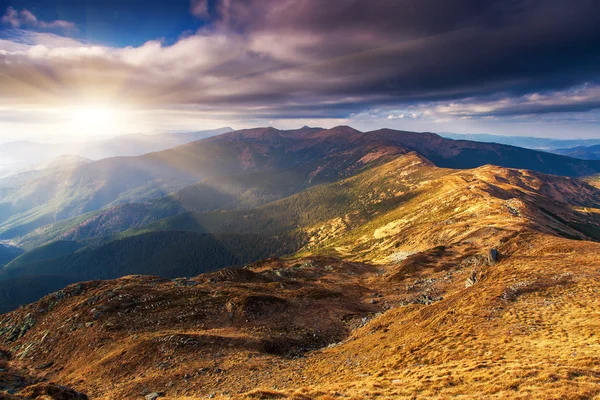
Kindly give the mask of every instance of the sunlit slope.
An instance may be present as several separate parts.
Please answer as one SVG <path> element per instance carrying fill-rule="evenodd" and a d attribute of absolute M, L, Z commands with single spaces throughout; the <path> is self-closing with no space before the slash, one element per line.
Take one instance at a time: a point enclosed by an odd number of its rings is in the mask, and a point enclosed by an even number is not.
<path fill-rule="evenodd" d="M 56 274 L 75 280 L 110 278 L 133 273 L 148 273 L 164 276 L 188 276 L 234 264 L 251 262 L 264 257 L 290 255 L 297 251 L 300 257 L 315 254 L 383 264 L 401 261 L 412 254 L 436 247 L 465 242 L 482 251 L 498 246 L 527 229 L 567 238 L 586 240 L 600 240 L 598 227 L 600 196 L 597 189 L 579 180 L 491 166 L 485 166 L 471 170 L 440 169 L 418 154 L 410 153 L 394 160 L 338 182 L 313 187 L 295 195 L 254 209 L 200 213 L 189 212 L 164 219 L 138 229 L 111 236 L 80 242 L 76 252 L 57 254 L 50 245 L 27 253 L 11 262 L 0 274 L 0 278 L 15 278 L 19 276 Z M 205 256 L 200 263 L 194 255 L 222 248 L 224 239 L 229 256 L 218 253 L 212 266 Z M 43 259 L 32 260 L 32 255 L 43 254 Z M 162 258 L 156 252 L 178 256 Z M 202 236 L 212 240 L 203 245 Z M 256 252 L 254 246 L 268 250 Z"/>
<path fill-rule="evenodd" d="M 391 156 L 415 151 L 429 159 L 441 168 L 470 168 L 491 164 L 514 168 L 520 168 L 566 176 L 578 176 L 591 175 L 600 171 L 600 162 L 580 160 L 506 145 L 445 139 L 435 134 L 385 130 L 363 133 L 349 127 L 341 126 L 332 129 L 304 128 L 297 130 L 283 131 L 272 128 L 261 128 L 232 132 L 168 150 L 137 157 L 124 157 L 101 160 L 66 173 L 28 182 L 18 188 L 4 189 L 0 192 L 0 236 L 7 239 L 19 238 L 42 226 L 114 205 L 125 203 L 150 201 L 192 184 L 241 174 L 270 171 L 303 171 L 306 175 L 294 185 L 301 189 L 311 184 L 338 180 L 358 172 L 367 164 L 384 161 Z M 225 185 L 216 189 L 214 196 L 195 200 L 193 210 L 206 211 L 209 205 L 225 203 L 228 207 L 252 205 L 253 196 L 244 197 L 244 192 L 227 192 Z M 280 192 L 266 192 L 266 201 L 274 200 Z"/>
<path fill-rule="evenodd" d="M 237 132 L 203 140 L 169 150 L 136 157 L 120 157 L 101 160 L 70 171 L 28 182 L 19 188 L 2 189 L 0 193 L 0 236 L 7 239 L 22 236 L 41 226 L 108 206 L 134 202 L 142 202 L 161 197 L 194 183 L 209 179 L 246 173 L 295 169 L 304 171 L 304 182 L 326 182 L 350 175 L 357 169 L 361 169 L 368 160 L 359 161 L 376 146 L 359 146 L 351 140 L 352 134 L 360 138 L 360 133 L 347 127 L 339 127 L 328 131 L 324 136 L 301 136 L 323 130 L 309 128 L 293 131 L 281 131 L 271 128 L 262 128 Z M 221 203 L 223 194 L 217 191 L 217 199 L 211 203 Z M 398 149 L 392 149 L 381 154 L 402 152 Z M 197 204 L 201 210 L 204 204 Z"/>
<path fill-rule="evenodd" d="M 189 211 L 198 212 L 206 212 L 214 210 L 224 210 L 253 208 L 291 195 L 320 182 L 311 176 L 311 171 L 303 167 L 295 169 L 255 172 L 209 178 L 163 197 L 143 203 L 128 203 L 88 213 L 41 227 L 22 237 L 12 240 L 15 244 L 28 250 L 53 240 L 83 240 L 115 234 L 126 230 L 138 228 L 164 218 Z"/>
<path fill-rule="evenodd" d="M 436 168 L 426 160 L 413 153 L 379 167 L 374 167 L 356 176 L 334 183 L 316 186 L 300 193 L 255 209 L 235 211 L 220 211 L 208 213 L 184 213 L 120 235 L 88 241 L 59 241 L 34 249 L 13 261 L 0 272 L 0 278 L 34 275 L 51 273 L 79 280 L 111 278 L 133 273 L 149 273 L 165 276 L 176 276 L 193 275 L 205 270 L 210 270 L 238 263 L 254 261 L 267 256 L 292 254 L 302 247 L 310 243 L 313 227 L 348 214 L 353 214 L 353 224 L 364 223 L 380 212 L 399 206 L 406 201 L 405 196 L 393 197 L 382 203 L 380 195 L 371 190 L 389 190 L 408 191 L 410 184 L 427 177 L 443 176 L 453 171 Z M 216 235 L 238 235 L 233 257 L 227 258 L 229 264 L 220 257 L 211 265 L 207 262 L 198 264 L 191 255 L 197 251 L 212 252 L 210 246 L 191 246 L 187 252 L 184 247 L 194 238 L 200 238 L 201 234 Z M 179 253 L 176 262 L 168 257 L 161 262 L 152 261 L 159 251 L 166 254 Z M 73 243 L 73 251 L 65 253 L 55 251 L 57 246 L 64 250 L 68 243 Z M 219 237 L 215 237 L 213 245 L 216 249 L 220 248 Z M 391 177 L 389 172 L 403 172 L 398 178 Z"/>
<path fill-rule="evenodd" d="M 598 215 L 595 211 L 600 204 L 600 191 L 580 180 L 492 166 L 485 166 L 470 170 L 455 170 L 439 168 L 417 153 L 410 153 L 395 160 L 339 182 L 315 187 L 295 195 L 255 209 L 206 213 L 187 213 L 161 220 L 136 231 L 126 232 L 125 236 L 141 232 L 167 230 L 185 230 L 214 233 L 265 233 L 275 235 L 295 230 L 307 233 L 310 242 L 304 251 L 311 253 L 322 252 L 361 257 L 380 260 L 433 247 L 449 240 L 459 241 L 467 239 L 474 241 L 495 231 L 497 237 L 508 236 L 524 226 L 570 238 L 599 240 L 600 234 L 597 228 Z"/>
<path fill-rule="evenodd" d="M 322 257 L 264 261 L 241 270 L 226 270 L 192 279 L 171 280 L 134 276 L 114 281 L 78 284 L 5 316 L 0 323 L 0 339 L 22 365 L 31 367 L 52 361 L 46 376 L 100 399 L 134 398 L 146 390 L 165 392 L 165 399 L 213 398 L 360 399 L 375 396 L 385 399 L 416 398 L 593 398 L 599 394 L 597 352 L 600 347 L 597 285 L 600 244 L 591 241 L 566 239 L 554 231 L 540 230 L 537 221 L 525 218 L 508 233 L 494 226 L 460 242 L 446 230 L 437 231 L 436 246 L 407 257 L 402 261 L 375 265 Z M 406 241 L 415 235 L 427 238 L 435 235 L 428 220 L 406 232 Z M 567 185 L 559 190 L 556 181 L 540 191 L 565 200 Z M 595 201 L 584 185 L 569 201 L 573 203 Z M 499 253 L 495 260 L 487 257 L 492 243 Z M 470 223 L 488 225 L 492 220 L 473 218 Z M 488 196 L 470 199 L 474 203 L 488 203 Z"/>

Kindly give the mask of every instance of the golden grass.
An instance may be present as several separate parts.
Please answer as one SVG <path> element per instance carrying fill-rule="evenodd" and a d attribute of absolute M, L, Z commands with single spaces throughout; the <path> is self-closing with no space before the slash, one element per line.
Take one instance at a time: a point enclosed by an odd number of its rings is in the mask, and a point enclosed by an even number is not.
<path fill-rule="evenodd" d="M 87 392 L 95 399 L 136 399 L 147 390 L 166 392 L 164 399 L 289 399 L 300 400 L 425 398 L 430 399 L 587 399 L 600 398 L 600 243 L 582 240 L 570 240 L 559 236 L 586 238 L 574 224 L 597 224 L 588 205 L 600 197 L 594 190 L 575 181 L 492 167 L 453 173 L 406 159 L 400 164 L 414 172 L 403 176 L 402 185 L 415 190 L 414 197 L 358 226 L 344 221 L 322 230 L 323 239 L 312 250 L 345 256 L 345 260 L 310 256 L 306 248 L 302 258 L 263 261 L 251 269 L 266 280 L 235 282 L 215 273 L 194 279 L 194 285 L 179 287 L 174 282 L 134 276 L 110 282 L 88 284 L 83 294 L 61 299 L 47 315 L 36 305 L 16 311 L 0 324 L 0 328 L 24 320 L 29 313 L 38 321 L 23 338 L 3 344 L 17 355 L 16 364 L 29 369 L 52 358 L 56 363 L 44 376 Z M 88 329 L 84 325 L 101 305 L 87 303 L 90 298 L 104 299 L 109 291 L 123 296 L 120 305 L 109 309 Z M 400 250 L 422 252 L 397 263 L 386 262 L 391 254 Z M 493 246 L 503 255 L 495 266 L 485 262 L 485 255 Z M 464 281 L 474 273 L 477 283 L 466 289 Z M 396 179 L 394 163 L 383 168 Z M 135 298 L 135 307 L 122 305 Z M 33 344 L 33 349 L 23 356 L 24 349 Z M 373 263 L 358 263 L 365 258 Z"/>

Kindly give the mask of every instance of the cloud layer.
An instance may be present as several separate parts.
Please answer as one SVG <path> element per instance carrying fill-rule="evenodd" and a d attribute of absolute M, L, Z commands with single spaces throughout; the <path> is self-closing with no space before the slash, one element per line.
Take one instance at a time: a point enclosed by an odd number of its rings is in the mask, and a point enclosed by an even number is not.
<path fill-rule="evenodd" d="M 89 44 L 51 34 L 35 34 L 22 29 L 72 29 L 71 23 L 63 21 L 42 22 L 26 10 L 9 9 L 1 22 L 14 28 L 10 36 L 0 40 L 0 102 L 50 105 L 65 102 L 90 101 L 124 102 L 143 106 L 196 110 L 208 113 L 228 113 L 255 118 L 316 118 L 344 117 L 378 107 L 428 107 L 430 113 L 459 117 L 492 117 L 592 110 L 599 108 L 600 52 L 600 3 L 593 0 L 445 0 L 339 0 L 325 4 L 320 0 L 193 0 L 189 11 L 208 23 L 202 29 L 169 45 L 154 39 L 139 47 L 114 48 Z M 391 115 L 400 120 L 401 112 Z"/>

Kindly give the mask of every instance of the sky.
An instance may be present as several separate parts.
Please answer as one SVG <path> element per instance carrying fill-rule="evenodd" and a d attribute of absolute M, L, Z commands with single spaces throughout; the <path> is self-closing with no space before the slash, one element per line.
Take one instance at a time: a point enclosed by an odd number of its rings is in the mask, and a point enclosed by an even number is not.
<path fill-rule="evenodd" d="M 88 140 L 121 134 L 210 129 L 222 126 L 241 128 L 271 125 L 284 129 L 306 125 L 328 127 L 344 124 L 366 131 L 383 127 L 419 131 L 496 134 L 564 138 L 600 138 L 600 2 L 593 0 L 175 0 L 165 1 L 145 0 L 0 0 L 0 142 L 12 140 L 36 140 L 49 141 Z"/>

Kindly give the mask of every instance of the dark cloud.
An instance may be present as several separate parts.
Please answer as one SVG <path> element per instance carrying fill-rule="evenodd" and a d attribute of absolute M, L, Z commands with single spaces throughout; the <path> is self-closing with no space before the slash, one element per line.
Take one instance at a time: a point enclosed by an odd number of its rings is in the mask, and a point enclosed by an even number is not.
<path fill-rule="evenodd" d="M 422 0 L 418 1 L 396 0 L 339 0 L 325 4 L 319 0 L 253 0 L 247 1 L 223 0 L 214 8 L 220 25 L 243 32 L 255 40 L 258 49 L 276 59 L 307 63 L 296 66 L 317 77 L 336 77 L 335 82 L 315 82 L 316 86 L 342 94 L 388 93 L 399 99 L 451 97 L 500 90 L 515 92 L 562 87 L 597 79 L 600 65 L 600 26 L 596 17 L 600 14 L 600 2 L 587 0 L 516 0 L 512 1 L 448 0 Z"/>
<path fill-rule="evenodd" d="M 520 112 L 537 113 L 593 109 L 597 107 L 597 99 L 565 96 L 558 102 L 529 100 L 525 104 L 520 97 L 537 92 L 545 98 L 562 95 L 567 88 L 585 86 L 590 91 L 600 83 L 600 2 L 591 0 L 337 0 L 194 0 L 189 7 L 196 16 L 210 22 L 210 26 L 170 46 L 154 41 L 137 48 L 105 48 L 71 43 L 35 46 L 0 49 L 0 81 L 5 99 L 101 96 L 114 96 L 131 102 L 168 105 L 187 104 L 204 110 L 223 109 L 264 118 L 342 116 L 372 107 L 444 102 L 456 102 L 465 107 L 445 108 L 452 115 L 475 115 L 481 107 L 472 107 L 479 102 L 492 102 L 489 97 L 510 98 L 514 107 L 497 107 L 481 115 L 512 115 Z"/>

